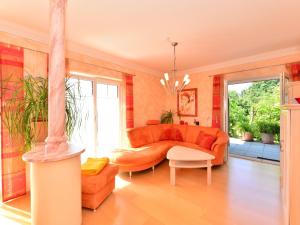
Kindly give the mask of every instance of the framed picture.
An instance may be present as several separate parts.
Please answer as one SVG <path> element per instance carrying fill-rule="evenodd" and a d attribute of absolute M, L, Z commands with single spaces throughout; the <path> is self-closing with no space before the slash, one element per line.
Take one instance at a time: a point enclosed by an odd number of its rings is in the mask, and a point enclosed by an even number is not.
<path fill-rule="evenodd" d="M 189 89 L 185 89 L 180 92 L 177 93 L 177 111 L 179 116 L 185 116 L 196 117 L 197 115 L 198 108 L 197 107 L 197 88 L 193 88 Z"/>

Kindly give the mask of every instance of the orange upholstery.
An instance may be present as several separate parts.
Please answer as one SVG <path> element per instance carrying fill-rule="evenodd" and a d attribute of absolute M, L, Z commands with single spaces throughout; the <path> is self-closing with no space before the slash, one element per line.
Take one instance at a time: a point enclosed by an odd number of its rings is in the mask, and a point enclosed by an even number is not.
<path fill-rule="evenodd" d="M 154 125 L 131 129 L 128 133 L 128 136 L 130 147 L 113 151 L 110 159 L 112 163 L 119 165 L 120 171 L 140 171 L 151 167 L 159 163 L 164 160 L 169 149 L 174 146 L 177 145 L 193 148 L 214 155 L 215 159 L 212 161 L 213 165 L 219 165 L 223 164 L 225 150 L 227 147 L 229 139 L 226 133 L 217 128 L 183 125 L 160 124 L 158 125 Z M 211 149 L 205 149 L 196 144 L 200 132 L 215 137 L 216 141 L 212 144 Z M 183 141 L 165 140 L 160 141 L 160 138 L 168 128 L 178 131 L 183 139 Z"/>
<path fill-rule="evenodd" d="M 150 127 L 146 126 L 146 127 L 137 128 L 127 131 L 127 134 L 130 146 L 134 148 L 146 145 L 147 144 L 149 144 L 153 142 L 153 138 L 151 133 L 150 131 Z"/>
<path fill-rule="evenodd" d="M 215 141 L 216 141 L 217 137 L 215 136 L 210 135 L 205 133 L 202 131 L 201 130 L 197 138 L 196 144 L 199 145 L 199 146 L 204 148 L 210 150 Z"/>
<path fill-rule="evenodd" d="M 158 120 L 148 120 L 146 123 L 146 125 L 155 125 L 160 124 L 160 121 Z"/>
<path fill-rule="evenodd" d="M 102 203 L 105 199 L 113 190 L 115 186 L 115 176 L 118 172 L 118 165 L 109 164 L 105 166 L 105 167 L 99 174 L 91 176 L 82 175 L 82 206 L 86 208 L 95 209 Z"/>

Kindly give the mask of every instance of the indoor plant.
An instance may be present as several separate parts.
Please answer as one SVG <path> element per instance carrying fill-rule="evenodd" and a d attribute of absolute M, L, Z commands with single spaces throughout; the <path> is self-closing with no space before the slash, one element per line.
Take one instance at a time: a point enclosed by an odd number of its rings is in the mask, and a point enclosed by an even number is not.
<path fill-rule="evenodd" d="M 241 130 L 242 136 L 242 140 L 245 141 L 253 141 L 253 132 L 252 125 L 247 122 L 243 121 L 245 122 L 240 122 L 238 125 L 240 132 Z"/>
<path fill-rule="evenodd" d="M 173 115 L 174 117 L 174 113 L 170 110 L 168 111 L 163 112 L 160 118 L 160 122 L 163 124 L 172 124 L 174 122 Z"/>
<path fill-rule="evenodd" d="M 279 134 L 280 132 L 280 127 L 278 123 L 274 122 L 264 122 L 260 121 L 262 122 L 258 122 L 258 128 L 261 134 L 262 143 L 267 144 L 274 144 L 274 135 Z"/>
<path fill-rule="evenodd" d="M 20 87 L 23 86 L 23 88 L 14 88 L 10 98 L 6 101 L 3 122 L 8 129 L 10 136 L 20 136 L 24 137 L 24 151 L 30 150 L 33 143 L 44 141 L 47 135 L 48 104 L 48 78 L 40 77 L 35 77 L 28 75 L 23 79 L 15 83 L 16 87 Z M 65 110 L 66 114 L 66 134 L 70 137 L 77 122 L 81 120 L 78 111 L 79 108 L 76 103 L 76 98 L 80 98 L 80 94 L 75 96 L 74 88 L 67 77 L 65 82 L 66 96 L 65 94 L 66 106 Z M 20 92 L 24 92 L 24 97 L 20 97 Z M 79 86 L 77 91 L 80 91 Z"/>

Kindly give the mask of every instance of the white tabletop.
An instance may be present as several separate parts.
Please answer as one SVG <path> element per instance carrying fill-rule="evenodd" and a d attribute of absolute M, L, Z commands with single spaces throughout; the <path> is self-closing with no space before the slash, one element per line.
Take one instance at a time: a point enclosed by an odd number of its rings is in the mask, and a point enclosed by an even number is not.
<path fill-rule="evenodd" d="M 207 160 L 211 160 L 215 158 L 213 155 L 207 153 L 200 150 L 197 150 L 195 149 L 182 146 L 174 146 L 168 151 L 167 155 L 167 159 L 171 160 L 184 161 L 194 161 Z"/>

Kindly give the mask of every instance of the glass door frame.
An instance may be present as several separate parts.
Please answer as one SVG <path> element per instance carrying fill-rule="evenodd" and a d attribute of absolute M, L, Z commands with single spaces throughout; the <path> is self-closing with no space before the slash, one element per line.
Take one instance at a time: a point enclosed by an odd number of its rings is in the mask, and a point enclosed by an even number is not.
<path fill-rule="evenodd" d="M 120 125 L 119 134 L 119 144 L 121 145 L 123 144 L 123 140 L 124 120 L 124 110 L 123 103 L 124 99 L 123 99 L 125 95 L 123 93 L 123 85 L 122 79 L 114 78 L 110 79 L 106 79 L 92 76 L 72 75 L 70 75 L 70 78 L 75 79 L 89 81 L 93 82 L 92 83 L 93 106 L 93 110 L 94 130 L 93 139 L 94 141 L 93 146 L 94 144 L 94 149 L 93 154 L 97 155 L 98 145 L 98 122 L 97 101 L 97 84 L 106 84 L 115 85 L 118 87 L 119 107 L 119 116 L 120 122 L 119 127 Z"/>
<path fill-rule="evenodd" d="M 258 77 L 250 79 L 244 79 L 236 80 L 224 79 L 224 83 L 223 102 L 223 124 L 224 132 L 226 132 L 229 136 L 229 104 L 228 87 L 229 85 L 246 83 L 258 81 L 272 80 L 276 80 L 275 79 L 280 81 L 280 88 L 282 85 L 282 78 L 283 76 L 287 76 L 286 73 L 280 73 L 280 74 L 273 76 L 266 76 Z M 226 162 L 229 158 L 229 145 L 224 157 L 225 157 Z M 280 102 L 283 95 L 282 93 L 283 89 L 281 87 L 280 89 Z M 280 159 L 280 163 L 281 165 L 281 161 Z M 251 160 L 251 158 L 248 159 Z"/>

